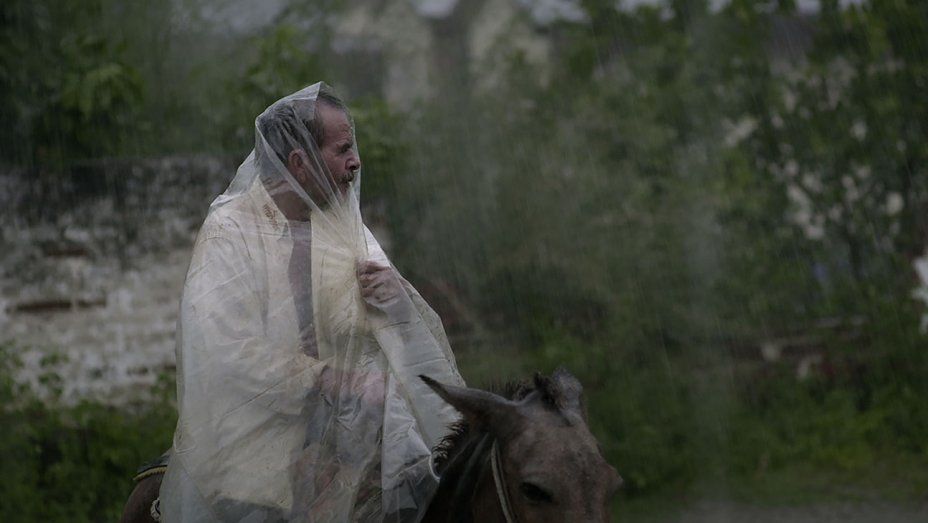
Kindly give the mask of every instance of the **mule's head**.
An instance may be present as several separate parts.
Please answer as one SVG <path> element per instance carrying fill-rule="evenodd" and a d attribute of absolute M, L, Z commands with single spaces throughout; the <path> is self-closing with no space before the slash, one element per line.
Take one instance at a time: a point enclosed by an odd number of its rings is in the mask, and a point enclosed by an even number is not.
<path fill-rule="evenodd" d="M 464 415 L 472 430 L 487 431 L 495 437 L 499 449 L 502 474 L 514 516 L 519 522 L 604 522 L 609 520 L 608 503 L 622 481 L 616 470 L 607 463 L 596 440 L 588 429 L 580 382 L 564 369 L 558 369 L 551 377 L 535 376 L 534 386 L 521 388 L 511 400 L 483 390 L 443 385 L 427 378 L 422 377 L 441 397 Z"/>

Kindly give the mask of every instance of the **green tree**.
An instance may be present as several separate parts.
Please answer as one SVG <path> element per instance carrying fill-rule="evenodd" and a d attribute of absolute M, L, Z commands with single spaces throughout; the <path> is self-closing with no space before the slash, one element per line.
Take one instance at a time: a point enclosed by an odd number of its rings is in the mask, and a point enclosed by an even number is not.
<path fill-rule="evenodd" d="M 108 0 L 83 0 L 79 2 L 6 2 L 2 8 L 3 36 L 0 42 L 0 74 L 4 86 L 0 101 L 0 112 L 11 125 L 6 126 L 1 137 L 4 160 L 17 163 L 59 163 L 64 160 L 116 153 L 132 141 L 144 92 L 142 81 L 136 68 L 125 59 L 125 42 L 108 34 L 101 25 L 102 15 L 115 7 Z"/>

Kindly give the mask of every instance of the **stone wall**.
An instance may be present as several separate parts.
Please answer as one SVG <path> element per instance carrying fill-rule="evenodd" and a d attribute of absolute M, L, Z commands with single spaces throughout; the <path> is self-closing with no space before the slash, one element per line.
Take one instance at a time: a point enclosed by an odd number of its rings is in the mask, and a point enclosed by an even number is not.
<path fill-rule="evenodd" d="M 72 166 L 63 173 L 8 169 L 0 175 L 0 211 L 3 247 L 0 253 L 0 339 L 21 359 L 20 377 L 48 397 L 58 395 L 69 404 L 84 397 L 120 403 L 145 393 L 161 374 L 172 372 L 174 365 L 174 336 L 178 302 L 192 243 L 210 201 L 225 188 L 235 171 L 234 161 L 211 157 L 106 160 Z"/>

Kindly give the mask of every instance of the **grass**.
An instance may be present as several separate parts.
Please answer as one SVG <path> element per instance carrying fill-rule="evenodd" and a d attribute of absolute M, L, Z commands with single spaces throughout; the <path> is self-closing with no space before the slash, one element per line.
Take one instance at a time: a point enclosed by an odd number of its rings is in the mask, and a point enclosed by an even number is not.
<path fill-rule="evenodd" d="M 613 502 L 612 511 L 615 521 L 652 522 L 673 521 L 690 507 L 704 502 L 723 503 L 755 507 L 759 509 L 782 507 L 808 507 L 826 504 L 857 503 L 884 503 L 905 505 L 925 502 L 928 497 L 928 456 L 917 458 L 899 456 L 888 453 L 866 469 L 852 470 L 822 467 L 799 463 L 791 464 L 756 477 L 700 478 L 689 484 L 663 488 L 646 494 L 631 497 L 619 495 Z"/>

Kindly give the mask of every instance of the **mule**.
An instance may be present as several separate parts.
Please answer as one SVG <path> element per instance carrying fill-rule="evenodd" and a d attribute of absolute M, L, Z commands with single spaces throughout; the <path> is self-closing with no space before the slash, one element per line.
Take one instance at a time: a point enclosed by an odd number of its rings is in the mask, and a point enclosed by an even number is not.
<path fill-rule="evenodd" d="M 532 383 L 508 384 L 500 394 L 477 389 L 444 385 L 425 376 L 421 377 L 438 395 L 461 413 L 464 419 L 450 428 L 451 432 L 438 446 L 435 453 L 435 468 L 441 479 L 437 490 L 422 520 L 429 523 L 605 522 L 610 520 L 609 501 L 622 483 L 621 477 L 606 461 L 595 438 L 589 430 L 579 381 L 564 369 L 558 369 L 549 377 L 536 374 Z M 121 523 L 153 522 L 150 508 L 157 497 L 162 475 L 154 474 L 139 481 L 126 506 Z"/>
<path fill-rule="evenodd" d="M 463 414 L 464 418 L 437 448 L 436 465 L 441 481 L 423 521 L 457 523 L 472 522 L 501 523 L 526 522 L 604 522 L 610 520 L 609 501 L 622 483 L 621 476 L 605 461 L 598 442 L 589 430 L 580 382 L 564 369 L 558 369 L 549 378 L 536 374 L 532 383 L 507 386 L 503 395 L 476 389 L 447 386 L 423 376 L 427 384 L 446 401 Z"/>

